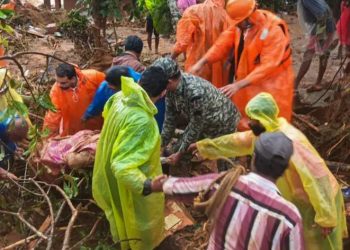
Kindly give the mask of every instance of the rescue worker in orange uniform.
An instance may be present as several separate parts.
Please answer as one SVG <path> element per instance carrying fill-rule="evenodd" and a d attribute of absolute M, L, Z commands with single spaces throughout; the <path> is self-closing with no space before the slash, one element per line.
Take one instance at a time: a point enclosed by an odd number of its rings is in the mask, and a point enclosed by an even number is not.
<path fill-rule="evenodd" d="M 225 0 L 206 0 L 204 3 L 193 5 L 186 9 L 177 25 L 176 39 L 176 43 L 173 48 L 171 58 L 176 59 L 181 53 L 185 53 L 186 58 L 185 65 L 185 71 L 189 71 L 194 64 L 203 57 L 224 30 L 228 28 L 230 19 L 225 10 Z M 224 69 L 226 61 L 224 57 L 209 65 L 205 65 L 202 71 L 197 74 L 199 76 L 211 82 L 218 88 L 223 87 L 228 81 L 228 70 Z"/>
<path fill-rule="evenodd" d="M 231 98 L 238 108 L 243 116 L 239 126 L 239 130 L 248 130 L 248 120 L 246 115 L 244 109 L 249 100 L 260 92 L 268 92 L 275 98 L 281 111 L 281 116 L 290 121 L 292 114 L 292 110 L 294 75 L 292 64 L 290 44 L 290 39 L 287 25 L 283 20 L 268 11 L 257 9 L 255 0 L 228 0 L 226 6 L 226 11 L 236 24 L 225 30 L 212 47 L 200 61 L 195 64 L 191 70 L 192 73 L 198 73 L 205 65 L 214 63 L 222 59 L 227 57 L 232 48 L 234 52 L 235 80 L 233 83 L 221 88 L 224 94 Z"/>
<path fill-rule="evenodd" d="M 104 81 L 105 77 L 104 73 L 94 70 L 81 70 L 69 64 L 60 64 L 56 69 L 56 82 L 51 89 L 50 96 L 52 102 L 56 109 L 56 112 L 48 111 L 45 116 L 43 128 L 48 128 L 50 131 L 50 136 L 57 136 L 55 135 L 65 136 L 74 134 L 79 131 L 84 129 L 99 130 L 102 126 L 102 118 L 100 117 L 95 118 L 88 121 L 83 121 L 82 118 L 86 110 L 93 98 L 97 89 L 102 81 Z"/>
<path fill-rule="evenodd" d="M 8 2 L 10 3 L 4 4 L 3 3 L 0 7 L 1 10 L 9 10 L 14 11 L 16 7 L 16 1 L 14 0 L 12 0 Z M 2 45 L 0 45 L 0 57 L 4 56 L 6 51 L 4 46 Z M 8 65 L 8 61 L 2 60 L 0 60 L 0 68 L 6 67 Z"/>

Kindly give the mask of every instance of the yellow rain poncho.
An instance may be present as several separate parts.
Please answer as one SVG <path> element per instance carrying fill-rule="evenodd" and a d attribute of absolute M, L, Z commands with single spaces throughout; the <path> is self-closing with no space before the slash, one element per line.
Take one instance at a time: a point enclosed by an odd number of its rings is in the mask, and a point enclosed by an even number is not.
<path fill-rule="evenodd" d="M 11 77 L 10 77 L 8 72 L 6 68 L 0 68 L 0 121 L 2 121 L 8 118 L 9 117 L 5 117 L 6 115 L 6 111 L 8 108 L 11 102 L 14 101 L 19 103 L 23 103 L 23 100 L 20 94 L 17 93 L 15 89 L 10 86 L 7 82 Z M 29 126 L 32 126 L 31 122 L 28 116 L 26 114 L 25 118 Z"/>
<path fill-rule="evenodd" d="M 93 196 L 99 206 L 104 212 L 110 224 L 110 228 L 114 241 L 123 241 L 121 244 L 122 250 L 150 250 L 157 246 L 163 240 L 164 218 L 164 195 L 159 193 L 153 193 L 147 196 L 142 195 L 143 187 L 145 180 L 162 174 L 160 159 L 160 138 L 158 126 L 154 118 L 157 110 L 144 90 L 130 78 L 122 77 L 122 90 L 110 98 L 105 107 L 103 114 L 105 120 L 98 144 L 95 161 L 92 186 Z"/>
<path fill-rule="evenodd" d="M 277 185 L 281 192 L 282 196 L 297 206 L 302 216 L 306 249 L 311 250 L 342 249 L 342 238 L 348 236 L 347 229 L 343 198 L 340 188 L 335 178 L 329 170 L 324 161 L 310 143 L 303 133 L 291 125 L 283 118 L 278 118 L 279 108 L 271 95 L 267 93 L 261 93 L 252 99 L 246 106 L 246 113 L 249 118 L 257 120 L 270 132 L 277 131 L 281 131 L 293 141 L 294 153 L 290 161 L 290 164 L 283 176 L 278 180 Z M 256 136 L 250 131 L 231 134 L 211 140 L 207 139 L 203 140 L 197 143 L 199 152 L 204 158 L 215 159 L 220 156 L 229 157 L 252 155 Z M 315 224 L 325 228 L 329 227 L 334 228 L 333 232 L 326 238 L 322 236 L 320 228 Z"/>

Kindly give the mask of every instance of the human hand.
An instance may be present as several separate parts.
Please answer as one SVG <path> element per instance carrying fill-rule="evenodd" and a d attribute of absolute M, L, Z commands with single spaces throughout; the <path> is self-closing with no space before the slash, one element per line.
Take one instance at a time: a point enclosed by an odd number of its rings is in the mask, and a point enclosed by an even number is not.
<path fill-rule="evenodd" d="M 157 176 L 154 180 L 152 180 L 151 188 L 152 192 L 162 192 L 163 190 L 163 186 L 164 182 L 168 179 L 168 176 L 166 175 L 159 175 L 161 176 Z"/>
<path fill-rule="evenodd" d="M 325 238 L 330 234 L 331 234 L 334 228 L 330 227 L 323 227 L 317 224 L 315 224 L 311 227 L 319 227 L 321 231 L 322 236 Z"/>
<path fill-rule="evenodd" d="M 230 98 L 236 94 L 240 88 L 239 87 L 236 83 L 232 83 L 234 84 L 229 84 L 223 87 L 222 87 L 219 89 L 226 97 Z"/>
<path fill-rule="evenodd" d="M 167 159 L 168 164 L 173 166 L 177 164 L 180 160 L 182 156 L 183 155 L 179 152 L 178 152 L 176 153 L 175 153 L 169 156 Z"/>
<path fill-rule="evenodd" d="M 187 150 L 187 151 L 192 153 L 193 154 L 194 154 L 198 151 L 197 144 L 195 143 L 194 143 L 190 144 L 190 145 Z"/>
<path fill-rule="evenodd" d="M 17 182 L 18 178 L 16 175 L 15 175 L 9 172 L 4 169 L 3 170 L 0 166 L 0 179 L 7 179 L 10 180 L 8 179 L 16 180 Z"/>
<path fill-rule="evenodd" d="M 191 74 L 198 75 L 201 71 L 203 67 L 206 63 L 206 60 L 204 59 L 200 59 L 197 63 L 190 68 L 189 73 Z"/>

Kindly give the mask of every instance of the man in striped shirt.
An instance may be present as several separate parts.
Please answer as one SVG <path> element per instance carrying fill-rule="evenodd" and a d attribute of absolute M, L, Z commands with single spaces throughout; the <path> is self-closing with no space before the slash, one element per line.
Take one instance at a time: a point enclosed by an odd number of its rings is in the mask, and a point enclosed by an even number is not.
<path fill-rule="evenodd" d="M 217 200 L 223 199 L 222 205 L 214 205 L 212 210 L 217 210 L 212 224 L 213 228 L 209 241 L 208 249 L 218 250 L 225 249 L 231 250 L 250 249 L 264 250 L 271 249 L 287 249 L 300 250 L 304 249 L 303 231 L 301 217 L 296 207 L 291 203 L 282 198 L 275 182 L 283 173 L 287 167 L 293 151 L 292 141 L 280 132 L 274 133 L 264 133 L 256 141 L 252 163 L 252 172 L 246 175 L 240 176 L 234 184 L 229 187 L 227 195 L 222 195 L 225 178 L 218 182 L 219 174 L 212 174 L 189 178 L 180 178 L 161 176 L 152 181 L 152 191 L 162 191 L 166 194 L 181 198 L 193 198 L 200 192 L 207 189 L 214 182 L 213 188 L 208 192 L 209 200 L 215 196 L 221 197 Z M 226 176 L 231 173 L 227 172 Z"/>

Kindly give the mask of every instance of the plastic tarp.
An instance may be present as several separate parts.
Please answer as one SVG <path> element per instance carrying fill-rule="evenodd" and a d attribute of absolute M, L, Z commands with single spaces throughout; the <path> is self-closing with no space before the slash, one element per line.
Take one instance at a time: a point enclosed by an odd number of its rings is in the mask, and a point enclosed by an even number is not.
<path fill-rule="evenodd" d="M 195 5 L 187 8 L 177 25 L 176 40 L 173 50 L 176 54 L 184 53 L 186 54 L 185 71 L 189 71 L 192 66 L 202 58 L 211 47 L 221 34 L 230 24 L 229 18 L 224 8 L 225 4 L 225 0 L 206 0 L 204 3 Z M 225 69 L 225 65 L 227 61 L 228 57 L 206 66 L 200 72 L 199 76 L 213 83 L 217 87 L 221 87 L 228 83 L 228 69 Z"/>
<path fill-rule="evenodd" d="M 298 207 L 303 219 L 304 233 L 306 249 L 342 249 L 342 238 L 347 236 L 347 231 L 343 200 L 339 185 L 321 157 L 303 134 L 289 123 L 283 118 L 277 118 L 278 114 L 278 110 L 277 105 L 272 96 L 266 92 L 258 95 L 249 102 L 246 108 L 246 112 L 249 117 L 260 121 L 269 132 L 276 131 L 281 131 L 293 141 L 294 153 L 290 161 L 290 165 L 282 177 L 277 181 L 277 185 L 281 192 L 283 197 L 290 201 Z M 199 153 L 205 158 L 216 159 L 220 156 L 231 157 L 252 155 L 256 136 L 250 131 L 227 135 L 211 140 L 207 139 L 197 143 Z M 326 238 L 323 237 L 319 228 L 314 226 L 315 223 L 322 227 L 335 227 L 332 233 Z"/>
<path fill-rule="evenodd" d="M 98 144 L 95 160 L 92 189 L 94 198 L 99 206 L 103 209 L 110 224 L 110 228 L 114 241 L 122 240 L 121 246 L 123 250 L 131 249 L 138 250 L 153 249 L 163 240 L 164 218 L 164 195 L 156 192 L 147 196 L 142 195 L 144 181 L 162 174 L 160 159 L 160 135 L 154 116 L 158 111 L 143 89 L 130 78 L 122 77 L 122 91 L 112 96 L 105 106 L 103 114 L 105 120 Z M 126 241 L 129 239 L 138 239 L 140 240 Z"/>

